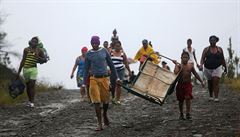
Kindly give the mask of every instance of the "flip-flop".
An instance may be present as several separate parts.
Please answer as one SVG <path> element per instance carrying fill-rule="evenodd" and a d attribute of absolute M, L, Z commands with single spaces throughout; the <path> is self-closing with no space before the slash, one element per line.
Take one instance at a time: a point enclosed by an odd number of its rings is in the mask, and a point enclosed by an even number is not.
<path fill-rule="evenodd" d="M 100 131 L 104 129 L 102 128 L 101 128 L 98 127 L 94 130 L 96 131 Z"/>

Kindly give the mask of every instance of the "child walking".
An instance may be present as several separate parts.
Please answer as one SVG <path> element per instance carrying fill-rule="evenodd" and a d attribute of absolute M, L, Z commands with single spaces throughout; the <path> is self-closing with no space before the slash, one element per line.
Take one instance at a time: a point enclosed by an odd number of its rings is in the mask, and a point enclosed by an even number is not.
<path fill-rule="evenodd" d="M 204 87 L 204 84 L 200 77 L 197 73 L 193 65 L 189 65 L 188 61 L 190 58 L 189 54 L 187 52 L 183 52 L 181 55 L 181 66 L 179 63 L 178 65 L 175 59 L 173 62 L 175 65 L 174 73 L 176 74 L 179 73 L 179 77 L 177 86 L 176 87 L 176 93 L 177 99 L 179 102 L 179 106 L 180 114 L 179 118 L 180 120 L 184 120 L 183 108 L 184 100 L 186 103 L 186 119 L 191 120 L 191 113 L 190 115 L 191 109 L 191 99 L 193 99 L 192 90 L 191 78 L 191 74 L 193 74 L 201 83 L 202 87 Z M 180 70 L 180 74 L 179 72 Z"/>
<path fill-rule="evenodd" d="M 85 62 L 85 57 L 88 51 L 88 48 L 87 47 L 83 47 L 81 50 L 82 55 L 78 56 L 76 59 L 74 66 L 73 66 L 70 78 L 72 79 L 74 77 L 74 73 L 76 69 L 77 68 L 78 68 L 76 78 L 77 82 L 77 86 L 80 87 L 80 92 L 81 96 L 80 98 L 80 102 L 82 102 L 86 100 L 85 97 L 86 91 L 87 93 L 88 99 L 89 97 L 88 93 L 89 92 L 84 89 L 87 89 L 88 90 L 89 84 L 89 82 L 87 82 L 87 88 L 84 88 L 81 87 L 83 83 L 84 66 Z"/>

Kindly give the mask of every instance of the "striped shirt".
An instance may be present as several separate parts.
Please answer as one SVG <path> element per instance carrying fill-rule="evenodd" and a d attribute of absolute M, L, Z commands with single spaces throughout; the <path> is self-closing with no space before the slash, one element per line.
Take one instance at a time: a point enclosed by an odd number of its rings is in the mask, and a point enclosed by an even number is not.
<path fill-rule="evenodd" d="M 117 69 L 115 70 L 121 70 L 125 68 L 125 66 L 123 62 L 123 52 L 121 56 L 114 56 L 112 52 L 111 57 L 111 58 L 115 68 Z"/>
<path fill-rule="evenodd" d="M 28 49 L 25 61 L 24 66 L 24 68 L 28 68 L 37 67 L 37 59 L 35 54 L 37 53 L 33 52 L 29 49 Z"/>

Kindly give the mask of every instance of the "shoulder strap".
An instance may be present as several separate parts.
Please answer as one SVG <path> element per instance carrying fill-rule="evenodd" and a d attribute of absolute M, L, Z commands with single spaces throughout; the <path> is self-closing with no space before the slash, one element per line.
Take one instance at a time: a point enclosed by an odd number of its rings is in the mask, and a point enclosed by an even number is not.
<path fill-rule="evenodd" d="M 217 50 L 221 53 L 223 52 L 219 46 L 217 46 Z"/>
<path fill-rule="evenodd" d="M 207 52 L 210 50 L 210 46 L 209 45 L 206 49 L 206 53 Z"/>

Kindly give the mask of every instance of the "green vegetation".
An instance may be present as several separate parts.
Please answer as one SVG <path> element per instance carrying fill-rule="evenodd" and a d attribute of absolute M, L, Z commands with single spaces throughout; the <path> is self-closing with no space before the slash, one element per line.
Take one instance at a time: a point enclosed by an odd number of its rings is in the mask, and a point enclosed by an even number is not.
<path fill-rule="evenodd" d="M 224 81 L 224 83 L 230 88 L 234 90 L 236 90 L 240 91 L 240 75 L 238 74 L 239 62 L 239 58 L 236 54 L 234 59 L 234 50 L 232 48 L 231 38 L 229 38 L 229 47 L 227 48 L 228 52 L 229 55 L 227 60 L 228 72 L 227 79 L 225 76 Z"/>
<path fill-rule="evenodd" d="M 14 80 L 16 77 L 16 71 L 12 69 L 7 68 L 5 65 L 1 64 L 0 65 L 0 74 L 1 72 L 0 79 L 0 105 L 7 104 L 13 104 L 19 102 L 20 102 L 27 99 L 27 96 L 26 91 L 21 95 L 14 99 L 11 98 L 8 92 L 8 87 L 12 80 Z M 55 84 L 51 84 L 45 80 L 39 80 L 36 85 L 36 93 L 50 91 L 60 90 L 64 88 L 63 87 L 62 84 L 59 83 Z"/>
<path fill-rule="evenodd" d="M 225 79 L 225 84 L 229 87 L 234 90 L 240 91 L 240 78 L 234 78 L 232 79 Z"/>

